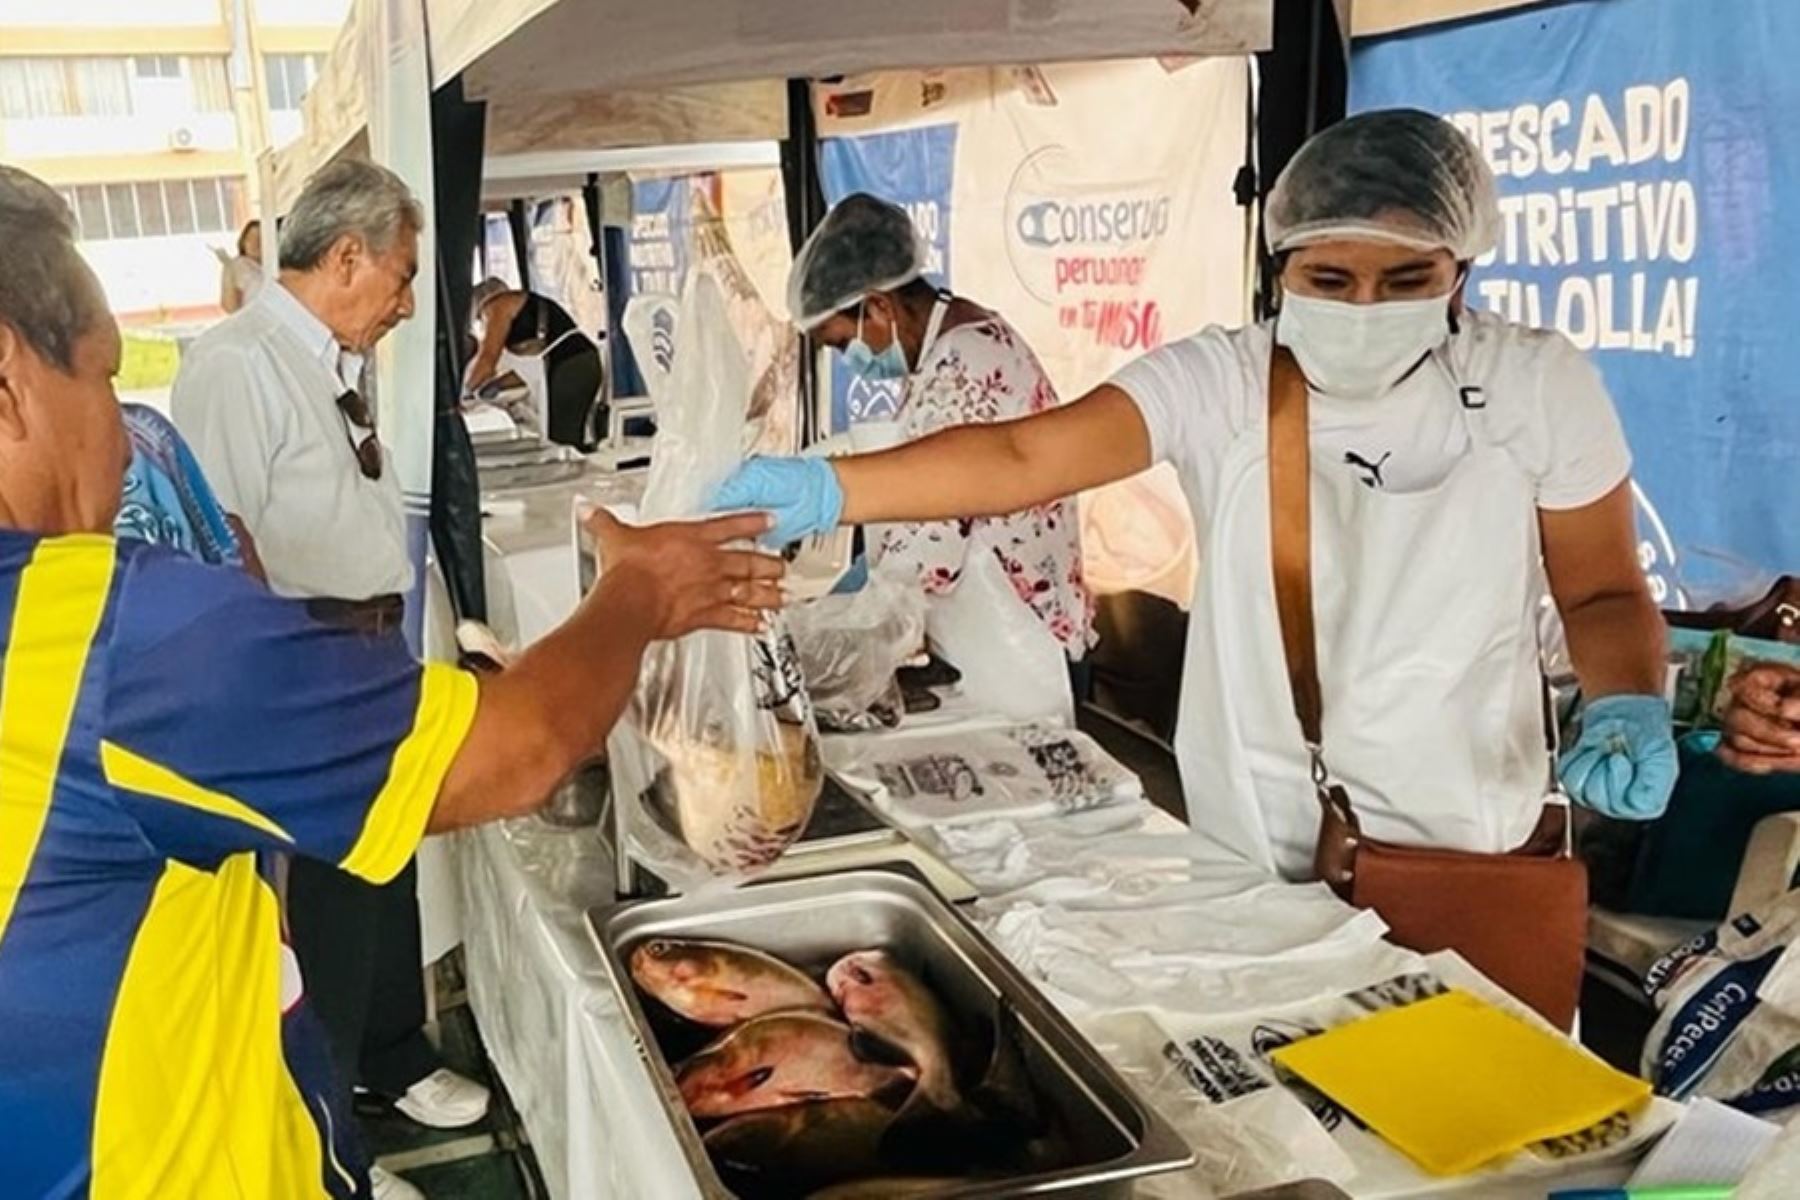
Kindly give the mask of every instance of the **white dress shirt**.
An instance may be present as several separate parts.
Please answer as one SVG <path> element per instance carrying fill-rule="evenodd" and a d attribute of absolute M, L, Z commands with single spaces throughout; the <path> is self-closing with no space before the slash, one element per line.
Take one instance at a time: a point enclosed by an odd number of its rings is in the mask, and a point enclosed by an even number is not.
<path fill-rule="evenodd" d="M 202 335 L 187 352 L 171 394 L 172 415 L 225 508 L 242 519 L 252 536 L 276 594 L 295 597 L 334 597 L 356 600 L 409 591 L 413 580 L 401 492 L 390 460 L 376 482 L 360 472 L 354 447 L 368 432 L 352 425 L 336 404 L 340 394 L 359 385 L 362 357 L 343 351 L 329 329 L 281 284 L 271 281 L 248 306 Z"/>

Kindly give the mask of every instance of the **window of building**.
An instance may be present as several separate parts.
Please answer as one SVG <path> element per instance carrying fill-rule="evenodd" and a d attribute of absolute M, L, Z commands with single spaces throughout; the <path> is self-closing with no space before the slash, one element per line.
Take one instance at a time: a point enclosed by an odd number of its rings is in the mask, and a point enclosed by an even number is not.
<path fill-rule="evenodd" d="M 242 207 L 242 182 L 237 179 L 209 179 L 156 181 L 127 184 L 85 185 L 64 189 L 62 193 L 76 215 L 81 239 L 93 241 L 177 235 L 233 233 Z"/>
<path fill-rule="evenodd" d="M 192 57 L 185 60 L 192 88 L 195 111 L 203 113 L 231 112 L 232 107 L 232 93 L 227 71 L 227 60 L 223 57 Z"/>
<path fill-rule="evenodd" d="M 101 188 L 89 186 L 72 189 L 74 196 L 72 207 L 77 214 L 78 222 L 83 239 L 102 239 L 110 236 L 104 193 Z"/>
<path fill-rule="evenodd" d="M 128 239 L 140 236 L 134 188 L 129 184 L 111 184 L 102 186 L 108 211 L 110 234 L 113 238 Z"/>
<path fill-rule="evenodd" d="M 72 83 L 73 111 L 75 115 L 120 116 L 132 113 L 133 107 L 129 76 L 123 58 L 78 58 L 67 60 L 67 69 Z"/>
<path fill-rule="evenodd" d="M 154 56 L 139 56 L 134 59 L 136 75 L 140 79 L 181 79 L 181 64 L 179 56 L 169 55 L 156 55 Z"/>
<path fill-rule="evenodd" d="M 193 181 L 191 188 L 196 217 L 196 230 L 202 232 L 227 231 L 230 227 L 230 211 L 226 206 L 217 186 L 207 186 L 218 181 Z"/>
<path fill-rule="evenodd" d="M 174 235 L 189 235 L 200 231 L 196 218 L 196 210 L 191 183 L 172 183 L 164 187 L 164 198 L 168 218 L 169 234 Z"/>
<path fill-rule="evenodd" d="M 14 58 L 0 58 L 0 117 L 18 119 L 90 115 L 105 116 L 127 115 L 133 111 L 128 64 L 131 60 L 116 57 L 56 58 Z"/>
<path fill-rule="evenodd" d="M 72 107 L 67 75 L 59 61 L 11 58 L 0 60 L 0 115 L 15 119 L 67 115 Z"/>
<path fill-rule="evenodd" d="M 160 112 L 172 101 L 177 112 L 184 104 L 196 113 L 231 112 L 232 96 L 225 57 L 160 55 L 131 57 L 0 57 L 0 120 L 76 116 L 128 116 L 144 105 Z M 134 84 L 144 89 L 134 102 Z"/>
<path fill-rule="evenodd" d="M 134 189 L 141 232 L 144 237 L 166 236 L 169 231 L 165 205 L 163 195 L 166 185 L 154 182 L 136 184 Z"/>
<path fill-rule="evenodd" d="M 321 55 L 287 54 L 271 54 L 264 56 L 270 110 L 274 112 L 299 111 L 304 97 L 316 81 L 324 61 Z"/>

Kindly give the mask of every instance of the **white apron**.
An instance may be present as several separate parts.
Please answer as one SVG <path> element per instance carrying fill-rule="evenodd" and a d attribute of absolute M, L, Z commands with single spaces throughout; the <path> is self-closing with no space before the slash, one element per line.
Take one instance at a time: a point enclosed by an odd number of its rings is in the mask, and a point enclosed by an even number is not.
<path fill-rule="evenodd" d="M 550 395 L 547 360 L 550 353 L 564 342 L 574 338 L 583 336 L 578 328 L 571 328 L 553 340 L 539 353 L 522 355 L 503 349 L 496 366 L 496 379 L 510 372 L 516 374 L 530 392 L 529 409 L 535 414 L 536 430 L 541 437 L 548 439 L 550 426 Z"/>
<path fill-rule="evenodd" d="M 1548 786 L 1536 620 L 1543 584 L 1534 485 L 1523 469 L 1489 437 L 1482 389 L 1458 387 L 1442 350 L 1421 368 L 1443 378 L 1443 403 L 1459 405 L 1470 433 L 1468 450 L 1439 486 L 1409 495 L 1373 491 L 1344 471 L 1312 470 L 1313 568 L 1326 761 L 1349 792 L 1365 833 L 1376 839 L 1486 852 L 1508 851 L 1528 839 Z M 1293 879 L 1309 878 L 1320 816 L 1297 719 L 1293 711 L 1273 593 L 1269 524 L 1266 405 L 1257 405 L 1255 417 L 1228 450 L 1192 610 L 1176 744 L 1191 826 L 1253 862 Z"/>

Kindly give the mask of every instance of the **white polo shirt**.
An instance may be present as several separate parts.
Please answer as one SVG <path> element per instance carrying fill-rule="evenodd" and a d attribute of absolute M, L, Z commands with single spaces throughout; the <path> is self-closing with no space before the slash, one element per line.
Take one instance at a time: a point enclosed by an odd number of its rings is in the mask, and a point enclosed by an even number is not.
<path fill-rule="evenodd" d="M 360 472 L 354 447 L 367 433 L 352 426 L 336 405 L 338 396 L 360 384 L 363 358 L 342 350 L 330 330 L 280 283 L 271 281 L 250 304 L 200 337 L 187 352 L 172 391 L 172 417 L 193 450 L 224 507 L 244 520 L 277 594 L 294 597 L 328 596 L 356 600 L 409 591 L 413 582 L 401 492 L 390 460 L 378 482 Z"/>

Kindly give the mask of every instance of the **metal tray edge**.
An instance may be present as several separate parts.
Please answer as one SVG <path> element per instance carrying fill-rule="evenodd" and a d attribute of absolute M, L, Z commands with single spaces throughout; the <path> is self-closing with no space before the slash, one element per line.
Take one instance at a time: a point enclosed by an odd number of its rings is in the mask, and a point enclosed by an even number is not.
<path fill-rule="evenodd" d="M 1015 1006 L 1023 1002 L 1026 1018 L 1061 1045 L 1081 1051 L 1131 1109 L 1142 1131 L 1130 1153 L 1080 1169 L 1080 1180 L 1048 1177 L 1033 1192 L 1110 1184 L 1191 1167 L 1196 1161 L 1194 1151 L 1169 1123 L 1093 1048 L 1086 1037 L 997 949 L 963 912 L 946 900 L 912 864 L 898 862 L 837 873 L 784 878 L 748 884 L 742 894 L 764 889 L 792 890 L 829 879 L 839 888 L 864 885 L 916 893 L 906 898 L 922 903 L 934 918 L 957 926 L 982 949 L 983 967 L 1003 983 Z M 661 914 L 678 915 L 699 910 L 713 899 L 674 896 L 601 905 L 588 910 L 586 922 L 619 1003 L 632 1016 L 635 1047 L 662 1097 L 675 1134 L 695 1169 L 696 1181 L 707 1196 L 735 1200 L 716 1175 L 693 1122 L 676 1119 L 683 1106 L 672 1074 L 662 1056 L 643 1034 L 649 1024 L 626 965 L 613 950 L 612 927 L 629 918 L 648 921 Z M 941 1200 L 973 1199 L 993 1194 L 991 1183 L 944 1193 Z"/>

